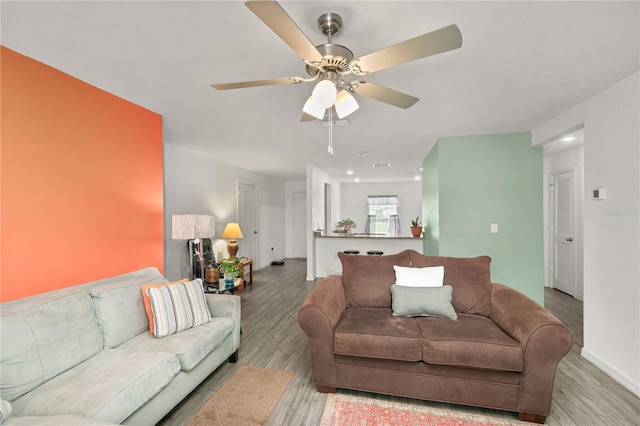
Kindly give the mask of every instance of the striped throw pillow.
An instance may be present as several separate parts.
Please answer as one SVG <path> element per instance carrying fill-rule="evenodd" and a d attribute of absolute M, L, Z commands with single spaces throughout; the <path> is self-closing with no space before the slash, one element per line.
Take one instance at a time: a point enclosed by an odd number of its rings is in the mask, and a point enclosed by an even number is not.
<path fill-rule="evenodd" d="M 186 283 L 170 284 L 158 287 L 154 286 L 146 286 L 142 290 L 149 298 L 152 316 L 149 321 L 154 323 L 151 332 L 156 337 L 164 337 L 192 327 L 209 322 L 211 318 L 205 298 L 201 280 L 197 279 Z"/>
<path fill-rule="evenodd" d="M 202 281 L 198 279 L 182 284 L 185 288 L 186 294 L 190 302 L 193 319 L 193 326 L 196 326 L 207 323 L 211 321 L 211 315 L 206 302 Z"/>

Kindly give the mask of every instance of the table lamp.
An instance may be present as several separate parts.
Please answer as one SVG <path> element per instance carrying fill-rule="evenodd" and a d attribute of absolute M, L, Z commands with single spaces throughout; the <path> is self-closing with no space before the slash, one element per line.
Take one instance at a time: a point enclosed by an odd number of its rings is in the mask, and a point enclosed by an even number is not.
<path fill-rule="evenodd" d="M 220 236 L 220 238 L 229 239 L 229 242 L 227 248 L 229 253 L 230 259 L 235 259 L 239 248 L 237 243 L 237 239 L 244 237 L 238 223 L 231 222 L 227 224 L 223 232 Z"/>

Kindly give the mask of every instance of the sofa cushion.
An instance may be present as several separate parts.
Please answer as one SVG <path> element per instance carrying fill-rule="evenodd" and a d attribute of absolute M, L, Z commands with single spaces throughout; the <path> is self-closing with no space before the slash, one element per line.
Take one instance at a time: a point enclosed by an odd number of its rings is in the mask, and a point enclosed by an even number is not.
<path fill-rule="evenodd" d="M 414 287 L 435 287 L 442 286 L 444 281 L 444 267 L 442 266 L 418 268 L 416 267 L 405 267 L 394 265 L 395 277 L 396 277 L 395 284 L 398 285 Z"/>
<path fill-rule="evenodd" d="M 391 308 L 391 300 L 390 286 L 395 282 L 394 265 L 410 267 L 410 250 L 406 250 L 397 254 L 381 256 L 369 256 L 349 255 L 339 252 L 338 256 L 342 264 L 342 278 L 345 294 L 347 307 Z"/>
<path fill-rule="evenodd" d="M 94 314 L 94 308 L 90 295 L 80 290 L 63 290 L 36 298 L 7 308 L 3 308 L 0 321 L 0 388 L 3 399 L 12 401 L 40 385 L 44 382 L 89 358 L 102 350 L 103 342 L 101 333 Z"/>
<path fill-rule="evenodd" d="M 227 336 L 231 334 L 234 328 L 234 323 L 232 319 L 228 317 L 217 317 L 212 319 L 208 323 L 182 331 L 178 333 L 159 339 L 155 338 L 148 333 L 142 333 L 119 346 L 117 349 L 129 351 L 154 351 L 171 353 L 177 355 L 182 371 L 188 371 L 195 367 L 198 363 L 221 344 Z"/>
<path fill-rule="evenodd" d="M 391 285 L 392 297 L 392 308 L 393 316 L 400 317 L 430 316 L 455 320 L 457 317 L 455 310 L 451 304 L 452 296 L 452 290 L 451 286 L 432 287 L 416 287 L 396 285 Z"/>
<path fill-rule="evenodd" d="M 523 356 L 522 349 L 519 343 L 510 337 L 492 321 L 484 316 L 469 314 L 459 314 L 457 321 L 424 317 L 416 318 L 423 340 L 423 360 L 430 364 L 475 368 L 494 370 L 522 372 L 523 367 Z"/>
<path fill-rule="evenodd" d="M 13 402 L 14 415 L 18 416 L 23 413 L 33 416 L 55 415 L 66 414 L 88 417 L 101 421 L 120 423 L 167 385 L 180 370 L 180 365 L 175 355 L 161 352 L 128 352 L 104 348 L 100 353 L 69 370 L 55 377 Z"/>
<path fill-rule="evenodd" d="M 127 274 L 117 281 L 91 288 L 90 293 L 95 304 L 98 323 L 103 334 L 105 348 L 113 348 L 139 334 L 148 330 L 148 318 L 145 311 L 140 288 L 142 284 L 163 283 L 168 281 L 153 268 L 148 268 L 137 273 Z"/>
<path fill-rule="evenodd" d="M 52 416 L 31 416 L 11 417 L 1 424 L 4 426 L 115 426 L 115 423 L 98 421 L 84 417 L 69 415 L 56 415 Z"/>
<path fill-rule="evenodd" d="M 175 285 L 189 281 L 186 279 L 182 279 L 182 280 L 166 283 L 147 284 L 140 287 L 142 296 L 143 303 L 145 310 L 149 323 L 149 331 L 151 335 L 154 335 L 154 324 L 153 313 L 150 300 L 148 294 L 146 290 L 150 288 L 156 288 L 171 285 Z"/>
<path fill-rule="evenodd" d="M 444 284 L 453 286 L 453 298 L 452 303 L 456 312 L 482 315 L 488 317 L 490 313 L 491 300 L 490 257 L 486 256 L 471 258 L 461 258 L 434 256 L 427 256 L 411 250 L 411 267 L 444 266 Z"/>
<path fill-rule="evenodd" d="M 339 355 L 356 356 L 374 358 L 391 359 L 405 361 L 420 361 L 422 357 L 422 349 L 420 331 L 415 318 L 400 318 L 391 316 L 391 309 L 385 308 L 351 308 L 346 310 L 336 328 L 334 335 L 334 352 Z"/>

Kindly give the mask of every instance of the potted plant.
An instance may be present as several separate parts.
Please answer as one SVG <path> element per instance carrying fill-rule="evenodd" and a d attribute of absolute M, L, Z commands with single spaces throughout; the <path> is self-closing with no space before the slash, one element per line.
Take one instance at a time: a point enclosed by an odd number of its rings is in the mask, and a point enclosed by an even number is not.
<path fill-rule="evenodd" d="M 337 223 L 338 228 L 342 228 L 346 234 L 351 234 L 351 230 L 357 226 L 355 222 L 349 218 L 347 218 L 342 220 Z"/>
<path fill-rule="evenodd" d="M 225 288 L 230 289 L 237 287 L 236 282 L 244 273 L 244 269 L 240 265 L 240 261 L 237 257 L 232 259 L 225 259 L 221 262 L 220 267 L 224 274 Z"/>
<path fill-rule="evenodd" d="M 413 237 L 420 237 L 423 229 L 421 225 L 421 223 L 419 217 L 416 217 L 416 219 L 412 220 L 411 225 L 411 232 Z"/>

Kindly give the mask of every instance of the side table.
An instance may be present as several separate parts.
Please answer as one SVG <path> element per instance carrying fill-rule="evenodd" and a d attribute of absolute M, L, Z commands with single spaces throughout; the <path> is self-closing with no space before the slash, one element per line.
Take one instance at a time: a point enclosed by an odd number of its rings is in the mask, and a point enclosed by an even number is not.
<path fill-rule="evenodd" d="M 251 286 L 253 281 L 253 263 L 252 259 L 248 258 L 241 258 L 240 260 L 240 264 L 239 264 L 243 269 L 244 270 L 248 265 L 249 269 L 249 280 L 244 279 L 246 284 Z"/>

